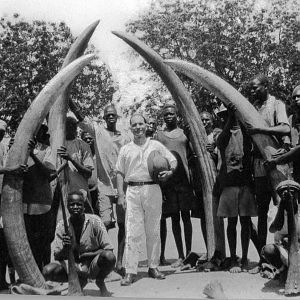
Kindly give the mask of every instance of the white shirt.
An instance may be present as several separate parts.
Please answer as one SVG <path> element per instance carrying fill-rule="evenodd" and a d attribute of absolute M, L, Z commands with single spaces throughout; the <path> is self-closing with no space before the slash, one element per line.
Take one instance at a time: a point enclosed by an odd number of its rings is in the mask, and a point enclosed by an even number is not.
<path fill-rule="evenodd" d="M 151 177 L 148 170 L 147 160 L 150 153 L 154 150 L 160 151 L 160 154 L 168 160 L 170 164 L 176 160 L 172 153 L 163 145 L 158 141 L 147 138 L 146 143 L 140 146 L 136 144 L 132 141 L 121 148 L 118 158 L 116 166 L 117 171 L 123 174 L 126 182 L 130 181 L 137 182 L 148 181 L 152 181 Z"/>

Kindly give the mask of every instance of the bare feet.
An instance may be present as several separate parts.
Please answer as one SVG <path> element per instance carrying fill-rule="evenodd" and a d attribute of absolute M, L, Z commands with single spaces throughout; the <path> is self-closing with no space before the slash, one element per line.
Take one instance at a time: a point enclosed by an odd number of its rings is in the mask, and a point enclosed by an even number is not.
<path fill-rule="evenodd" d="M 248 272 L 248 266 L 249 268 L 248 259 L 243 259 L 242 257 L 241 264 L 241 268 L 242 272 Z"/>
<path fill-rule="evenodd" d="M 180 258 L 173 263 L 171 265 L 172 268 L 178 268 L 182 266 L 183 264 L 183 260 L 184 259 Z"/>
<path fill-rule="evenodd" d="M 247 272 L 251 274 L 256 274 L 260 273 L 261 269 L 260 265 L 258 265 L 252 269 L 251 269 Z"/>
<path fill-rule="evenodd" d="M 101 297 L 111 297 L 112 295 L 112 293 L 108 291 L 105 284 L 103 280 L 98 280 L 97 278 L 96 282 L 96 286 L 97 285 L 100 291 Z"/>
<path fill-rule="evenodd" d="M 229 272 L 232 273 L 241 273 L 242 271 L 242 270 L 238 261 L 236 257 L 235 258 L 231 258 L 231 263 L 229 268 Z"/>

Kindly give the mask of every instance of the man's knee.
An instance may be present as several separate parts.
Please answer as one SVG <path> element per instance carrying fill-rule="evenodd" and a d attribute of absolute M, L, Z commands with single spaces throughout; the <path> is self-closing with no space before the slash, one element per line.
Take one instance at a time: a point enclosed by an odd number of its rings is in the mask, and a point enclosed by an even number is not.
<path fill-rule="evenodd" d="M 268 244 L 263 247 L 261 255 L 268 260 L 268 258 L 273 257 L 276 253 L 275 246 L 272 244 Z"/>
<path fill-rule="evenodd" d="M 101 264 L 105 263 L 108 266 L 112 266 L 112 267 L 114 266 L 116 262 L 116 258 L 113 252 L 111 251 L 102 251 L 100 255 L 99 256 L 98 262 L 102 263 Z"/>
<path fill-rule="evenodd" d="M 51 263 L 43 267 L 42 273 L 46 280 L 56 281 L 61 282 L 67 281 L 68 279 L 67 274 L 63 267 L 59 264 L 55 263 Z"/>
<path fill-rule="evenodd" d="M 112 251 L 107 250 L 103 250 L 99 255 L 97 262 L 97 266 L 95 266 L 95 274 L 97 274 L 95 278 L 102 279 L 103 279 L 112 271 L 114 267 L 116 262 L 116 258 Z M 91 275 L 94 276 L 96 275 Z"/>

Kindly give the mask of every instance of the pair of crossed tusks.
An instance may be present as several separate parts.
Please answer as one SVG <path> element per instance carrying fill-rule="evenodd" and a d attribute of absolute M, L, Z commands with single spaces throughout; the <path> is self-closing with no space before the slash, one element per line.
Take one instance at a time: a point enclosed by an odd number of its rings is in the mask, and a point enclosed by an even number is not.
<path fill-rule="evenodd" d="M 206 150 L 206 144 L 207 138 L 205 130 L 193 101 L 180 80 L 172 68 L 195 80 L 217 95 L 225 103 L 233 103 L 237 109 L 236 114 L 240 120 L 253 126 L 266 125 L 255 109 L 241 94 L 225 81 L 212 73 L 191 63 L 173 60 L 164 61 L 156 52 L 135 37 L 119 32 L 112 32 L 131 46 L 144 57 L 159 75 L 170 91 L 179 108 L 182 112 L 191 130 L 191 140 L 198 159 L 198 165 L 200 172 L 203 193 L 208 241 L 208 259 L 212 257 L 218 243 L 218 235 L 214 235 L 217 224 L 213 213 L 212 192 L 215 176 L 211 160 Z M 83 53 L 86 46 L 99 21 L 97 21 L 88 27 L 77 39 L 67 55 L 62 70 L 47 84 L 28 109 L 19 126 L 15 136 L 15 141 L 9 152 L 7 162 L 8 167 L 24 163 L 27 158 L 27 145 L 29 140 L 35 133 L 39 125 L 45 118 L 51 107 L 55 103 L 50 113 L 49 128 L 52 139 L 52 150 L 64 143 L 64 123 L 67 106 L 67 88 L 75 77 L 81 70 L 86 65 L 93 59 L 95 55 L 88 55 L 78 58 Z M 26 235 L 23 217 L 22 204 L 22 179 L 5 174 L 2 195 L 2 206 L 4 229 L 10 254 L 21 281 L 32 286 L 42 288 L 46 286 L 45 281 L 37 267 L 32 255 Z M 269 156 L 266 150 L 267 146 L 278 148 L 275 140 L 268 136 L 257 134 L 252 137 L 265 159 Z M 269 172 L 273 188 L 286 177 L 276 169 Z"/>

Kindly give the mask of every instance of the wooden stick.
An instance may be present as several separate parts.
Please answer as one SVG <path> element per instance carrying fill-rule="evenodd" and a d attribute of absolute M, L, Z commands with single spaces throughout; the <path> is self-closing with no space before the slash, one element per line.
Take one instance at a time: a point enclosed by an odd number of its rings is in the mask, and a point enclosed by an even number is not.
<path fill-rule="evenodd" d="M 68 223 L 65 205 L 67 194 L 67 185 L 64 183 L 63 187 L 61 184 L 61 179 L 64 181 L 64 178 L 68 178 L 68 171 L 65 169 L 62 171 L 65 172 L 64 177 L 60 176 L 60 180 L 58 182 L 59 187 L 61 190 L 62 197 L 60 198 L 61 200 L 61 205 L 64 227 L 66 235 L 67 233 L 71 238 L 71 245 L 69 249 L 68 256 L 68 295 L 71 296 L 80 296 L 84 295 L 80 284 L 78 274 L 76 270 L 76 266 L 73 249 L 73 238 L 72 233 L 70 229 L 70 225 Z"/>

